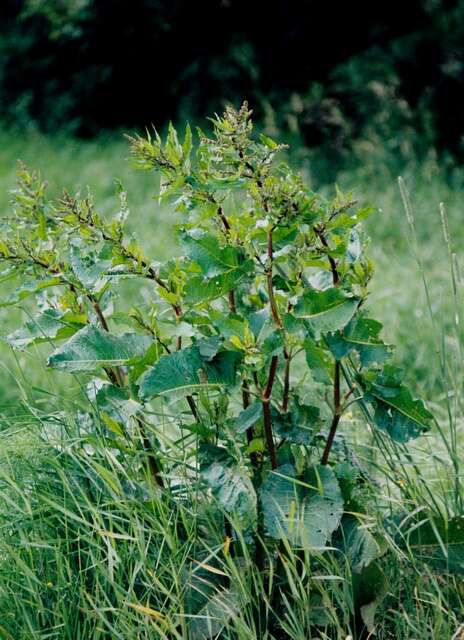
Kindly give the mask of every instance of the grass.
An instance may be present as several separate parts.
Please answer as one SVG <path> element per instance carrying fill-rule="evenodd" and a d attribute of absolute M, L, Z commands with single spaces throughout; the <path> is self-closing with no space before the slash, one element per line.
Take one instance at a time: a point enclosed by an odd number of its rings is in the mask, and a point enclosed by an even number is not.
<path fill-rule="evenodd" d="M 316 637 L 343 640 L 357 632 L 353 625 L 352 578 L 345 561 L 331 553 L 309 558 L 286 549 L 285 571 L 291 590 L 278 613 L 278 631 L 267 634 L 256 624 L 255 605 L 257 596 L 261 599 L 264 619 L 273 617 L 269 587 L 254 569 L 245 540 L 241 541 L 244 553 L 236 558 L 227 553 L 220 533 L 193 497 L 175 506 L 164 497 L 147 495 L 109 450 L 90 443 L 72 417 L 82 405 L 78 382 L 68 386 L 44 368 L 43 349 L 15 356 L 3 345 L 0 351 L 4 373 L 1 390 L 0 435 L 0 636 L 1 640 L 94 639 L 203 638 L 217 626 L 225 640 L 251 640 L 255 638 L 302 640 L 314 637 L 313 616 L 327 616 L 332 622 Z M 433 156 L 390 169 L 384 159 L 374 153 L 368 164 L 336 177 L 339 186 L 378 208 L 368 225 L 376 271 L 372 284 L 371 308 L 384 323 L 386 338 L 397 346 L 397 362 L 407 368 L 410 385 L 427 398 L 438 420 L 434 432 L 407 448 L 389 446 L 385 459 L 377 455 L 371 441 L 365 438 L 365 425 L 353 418 L 352 436 L 362 462 L 370 468 L 380 489 L 374 519 L 388 545 L 382 563 L 387 579 L 387 593 L 375 619 L 376 636 L 382 640 L 452 638 L 464 617 L 464 591 L 461 580 L 441 566 L 425 564 L 386 527 L 384 515 L 416 510 L 426 519 L 432 511 L 449 518 L 462 512 L 461 452 L 463 423 L 462 388 L 462 288 L 459 248 L 463 235 L 460 206 L 464 173 L 443 173 Z M 132 224 L 153 259 L 163 259 L 175 250 L 169 233 L 175 217 L 151 199 L 157 187 L 150 175 L 132 171 L 126 160 L 127 144 L 117 136 L 83 143 L 31 133 L 20 137 L 6 132 L 0 134 L 0 207 L 8 207 L 7 190 L 13 186 L 15 161 L 19 158 L 42 171 L 56 195 L 64 185 L 70 190 L 91 188 L 100 212 L 110 215 L 117 205 L 113 177 L 120 179 L 129 192 Z M 2 333 L 16 326 L 18 318 L 8 308 L 2 310 Z M 312 187 L 330 189 L 317 181 L 317 159 L 304 172 Z M 217 594 L 212 606 L 201 609 L 211 591 Z M 396 180 L 397 174 L 405 176 L 402 192 Z M 204 536 L 205 531 L 217 531 L 217 535 Z"/>

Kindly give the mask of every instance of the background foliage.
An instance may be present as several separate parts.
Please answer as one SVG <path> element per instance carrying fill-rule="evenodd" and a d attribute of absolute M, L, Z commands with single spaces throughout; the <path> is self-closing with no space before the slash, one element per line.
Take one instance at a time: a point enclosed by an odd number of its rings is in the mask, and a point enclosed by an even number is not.
<path fill-rule="evenodd" d="M 184 0 L 134 0 L 129 7 L 125 1 L 70 0 L 4 0 L 0 28 L 0 116 L 20 125 L 33 121 L 48 131 L 60 126 L 86 137 L 103 128 L 143 126 L 152 121 L 158 124 L 169 118 L 199 117 L 221 109 L 225 100 L 238 104 L 245 96 L 268 126 L 300 134 L 306 146 L 322 146 L 338 160 L 359 139 L 394 138 L 393 147 L 398 153 L 411 143 L 420 151 L 431 145 L 461 156 L 463 151 L 464 116 L 461 107 L 464 90 L 463 62 L 464 48 L 464 1 L 441 0 L 401 2 L 383 0 L 371 4 L 324 2 L 309 0 L 271 0 L 264 5 L 237 0 L 206 0 L 197 4 Z"/>

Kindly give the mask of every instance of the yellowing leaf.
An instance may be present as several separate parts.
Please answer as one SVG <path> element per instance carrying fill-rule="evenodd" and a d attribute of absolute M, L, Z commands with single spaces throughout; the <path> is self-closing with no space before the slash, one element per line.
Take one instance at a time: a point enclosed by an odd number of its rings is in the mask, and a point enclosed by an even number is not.
<path fill-rule="evenodd" d="M 129 607 L 144 615 L 147 615 L 153 618 L 157 619 L 161 621 L 165 621 L 165 617 L 159 612 L 149 607 L 134 603 L 128 603 Z"/>

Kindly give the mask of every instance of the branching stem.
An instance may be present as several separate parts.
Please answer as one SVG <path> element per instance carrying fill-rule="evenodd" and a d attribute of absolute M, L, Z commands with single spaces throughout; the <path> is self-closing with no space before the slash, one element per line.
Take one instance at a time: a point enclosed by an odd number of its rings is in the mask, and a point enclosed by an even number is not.
<path fill-rule="evenodd" d="M 155 484 L 161 488 L 165 486 L 161 474 L 161 470 L 149 438 L 142 420 L 138 418 L 136 420 L 138 428 L 142 441 L 143 446 L 148 458 L 148 465 L 151 476 Z M 111 381 L 118 386 L 122 388 L 126 387 L 125 380 L 125 375 L 123 371 L 120 367 L 106 370 Z M 98 301 L 89 294 L 87 297 L 92 304 L 101 325 L 105 332 L 109 332 L 109 326 Z"/>
<path fill-rule="evenodd" d="M 319 239 L 320 239 L 321 243 L 327 251 L 327 255 L 332 273 L 332 278 L 334 286 L 338 286 L 340 280 L 336 262 L 334 258 L 328 253 L 329 249 L 329 246 L 324 234 L 322 227 L 314 227 L 314 230 Z"/>

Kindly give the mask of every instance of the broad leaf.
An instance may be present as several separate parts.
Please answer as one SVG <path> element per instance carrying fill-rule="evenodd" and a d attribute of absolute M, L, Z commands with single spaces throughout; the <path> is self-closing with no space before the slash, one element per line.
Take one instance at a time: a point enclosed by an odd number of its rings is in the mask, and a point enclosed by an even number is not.
<path fill-rule="evenodd" d="M 212 277 L 236 267 L 243 261 L 243 253 L 241 249 L 227 245 L 221 246 L 216 237 L 196 230 L 187 232 L 181 235 L 181 239 L 187 253 L 188 257 L 199 265 L 204 276 Z"/>
<path fill-rule="evenodd" d="M 77 315 L 69 313 L 63 314 L 52 308 L 45 311 L 34 318 L 29 320 L 25 323 L 24 327 L 7 336 L 6 341 L 15 348 L 20 348 L 28 346 L 28 345 L 65 339 L 71 336 L 84 326 L 87 318 L 83 315 Z"/>
<path fill-rule="evenodd" d="M 330 384 L 332 379 L 334 366 L 329 354 L 323 349 L 317 346 L 315 342 L 309 337 L 305 339 L 304 346 L 306 357 L 306 361 L 314 381 L 326 384 Z"/>
<path fill-rule="evenodd" d="M 127 333 L 119 336 L 113 335 L 101 329 L 89 325 L 80 330 L 66 343 L 54 352 L 48 359 L 48 367 L 74 372 L 93 371 L 99 367 L 123 365 L 143 356 L 153 341 L 150 337 L 132 333 Z"/>
<path fill-rule="evenodd" d="M 319 430 L 321 426 L 320 412 L 318 407 L 310 405 L 303 405 L 294 400 L 291 407 L 291 411 L 284 413 L 280 413 L 277 409 L 273 408 L 272 412 L 273 428 L 276 435 L 290 442 L 306 445 L 310 445 L 313 441 L 316 434 Z"/>
<path fill-rule="evenodd" d="M 354 516 L 344 516 L 342 521 L 341 532 L 342 545 L 347 559 L 353 572 L 359 573 L 373 561 L 382 555 L 383 551 L 380 545 L 368 527 Z"/>
<path fill-rule="evenodd" d="M 306 320 L 317 336 L 321 333 L 333 332 L 343 328 L 350 321 L 356 310 L 359 303 L 359 299 L 350 296 L 338 288 L 333 287 L 323 291 L 318 291 L 314 289 L 307 289 L 299 300 L 295 306 L 295 315 Z"/>
<path fill-rule="evenodd" d="M 382 324 L 374 320 L 365 318 L 354 319 L 344 328 L 343 332 L 338 332 L 327 335 L 326 339 L 330 349 L 336 358 L 339 360 L 349 354 L 352 350 L 356 350 L 359 354 L 361 365 L 366 367 L 374 363 L 382 363 L 390 357 L 392 349 L 391 346 L 387 345 L 379 338 L 379 334 L 382 328 Z"/>
<path fill-rule="evenodd" d="M 201 268 L 202 275 L 189 277 L 185 287 L 185 298 L 187 302 L 192 304 L 206 302 L 221 296 L 235 288 L 244 277 L 253 270 L 254 264 L 252 260 L 247 260 L 241 248 L 227 245 L 221 246 L 214 236 L 197 231 L 182 234 L 182 241 L 187 251 L 188 256 Z"/>
<path fill-rule="evenodd" d="M 255 402 L 239 413 L 233 424 L 234 430 L 237 433 L 242 433 L 246 432 L 249 428 L 254 426 L 262 417 L 262 402 Z"/>
<path fill-rule="evenodd" d="M 227 624 L 229 620 L 239 612 L 239 604 L 237 596 L 232 590 L 218 590 L 214 595 L 210 597 L 206 603 L 198 613 L 193 617 L 189 618 L 188 626 L 189 640 L 206 640 L 212 638 L 218 638 L 221 632 Z"/>
<path fill-rule="evenodd" d="M 334 472 L 327 466 L 317 466 L 310 468 L 301 480 L 295 479 L 295 470 L 292 465 L 286 464 L 270 472 L 262 486 L 260 494 L 265 525 L 268 533 L 271 537 L 279 539 L 287 538 L 296 546 L 308 548 L 325 546 L 333 532 L 340 525 L 343 509 L 343 500 Z"/>
<path fill-rule="evenodd" d="M 61 281 L 60 277 L 56 276 L 29 282 L 19 287 L 5 299 L 0 302 L 0 308 L 14 305 L 30 296 L 48 288 L 60 285 Z"/>
<path fill-rule="evenodd" d="M 94 380 L 87 386 L 87 395 L 95 404 L 98 411 L 104 412 L 109 415 L 112 419 L 124 424 L 132 417 L 141 411 L 142 407 L 139 403 L 130 398 L 130 394 L 128 390 L 117 387 L 109 383 Z"/>
<path fill-rule="evenodd" d="M 410 392 L 401 382 L 401 370 L 388 365 L 380 372 L 371 372 L 360 380 L 365 387 L 367 394 L 367 399 L 372 399 L 375 409 L 374 420 L 377 426 L 388 433 L 393 439 L 399 442 L 404 442 L 417 437 L 425 431 L 429 430 L 433 416 L 425 407 L 421 400 L 414 400 Z"/>
<path fill-rule="evenodd" d="M 205 278 L 202 276 L 191 276 L 188 280 L 185 287 L 185 299 L 188 304 L 201 304 L 217 298 L 227 293 L 235 288 L 251 271 L 253 267 L 253 261 L 248 260 L 243 263 L 234 267 L 211 278 Z"/>
<path fill-rule="evenodd" d="M 88 290 L 99 290 L 106 284 L 107 280 L 104 276 L 112 265 L 112 261 L 108 255 L 109 253 L 108 247 L 104 247 L 98 254 L 91 252 L 85 253 L 85 247 L 80 239 L 73 242 L 70 255 L 70 262 L 73 273 L 79 282 Z"/>
<path fill-rule="evenodd" d="M 220 505 L 222 509 L 233 517 L 235 521 L 239 522 L 242 528 L 252 525 L 256 519 L 256 510 L 257 498 L 252 482 L 245 469 L 234 460 L 225 449 L 211 445 L 202 445 L 199 452 L 201 478 L 206 482 L 214 497 Z"/>
<path fill-rule="evenodd" d="M 199 389 L 216 388 L 226 385 L 231 385 L 235 384 L 237 365 L 240 357 L 237 352 L 227 351 L 221 351 L 212 359 L 205 359 L 201 354 L 198 346 L 192 346 L 170 354 L 162 356 L 154 366 L 143 375 L 140 381 L 140 398 L 147 399 L 155 396 L 176 393 L 185 395 Z"/>
<path fill-rule="evenodd" d="M 359 573 L 352 573 L 353 595 L 355 607 L 370 634 L 374 631 L 374 627 L 375 617 L 378 607 L 383 600 L 387 592 L 387 581 L 385 575 L 378 563 L 374 560 Z"/>

